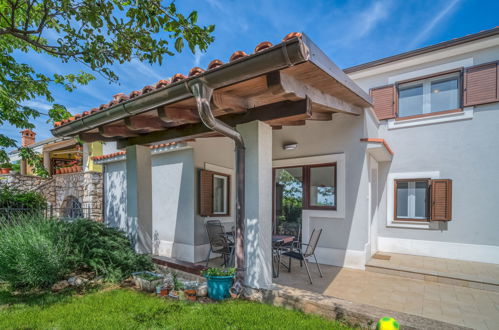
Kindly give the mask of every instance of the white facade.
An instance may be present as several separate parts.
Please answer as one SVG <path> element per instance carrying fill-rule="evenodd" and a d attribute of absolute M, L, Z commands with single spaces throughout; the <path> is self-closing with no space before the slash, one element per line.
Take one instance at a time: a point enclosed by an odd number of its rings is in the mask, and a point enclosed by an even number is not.
<path fill-rule="evenodd" d="M 246 134 L 252 151 L 247 154 L 246 200 L 247 216 L 258 220 L 253 225 L 262 232 L 252 240 L 259 248 L 253 252 L 264 259 L 259 261 L 252 258 L 253 265 L 268 274 L 270 248 L 272 193 L 271 168 L 330 163 L 336 163 L 337 210 L 316 210 L 306 209 L 302 211 L 302 236 L 305 242 L 314 228 L 323 228 L 323 233 L 318 245 L 317 256 L 321 263 L 362 269 L 373 253 L 381 251 L 499 263 L 499 219 L 495 206 L 499 191 L 499 150 L 496 142 L 499 137 L 499 103 L 465 108 L 460 112 L 402 121 L 378 121 L 371 109 L 367 109 L 359 116 L 336 113 L 331 121 L 307 121 L 305 126 L 292 126 L 272 131 L 266 126 Z M 204 225 L 208 218 L 200 216 L 198 210 L 198 170 L 205 169 L 230 175 L 230 216 L 218 217 L 228 230 L 234 225 L 235 215 L 234 143 L 227 138 L 199 138 L 169 150 L 151 151 L 152 238 L 153 253 L 198 263 L 206 258 L 209 247 Z M 350 77 L 367 92 L 371 88 L 458 68 L 499 60 L 499 37 L 490 37 L 351 73 Z M 394 220 L 394 179 L 423 178 L 444 178 L 453 180 L 452 220 L 447 222 L 406 222 Z M 131 231 L 127 222 L 126 190 L 125 155 L 105 160 L 105 214 L 107 223 Z M 382 144 L 362 142 L 363 138 L 383 138 L 394 152 L 393 157 Z M 262 288 L 268 280 L 265 276 L 254 280 Z M 284 150 L 283 145 L 298 144 L 294 150 Z M 113 145 L 107 144 L 104 153 L 114 152 Z"/>

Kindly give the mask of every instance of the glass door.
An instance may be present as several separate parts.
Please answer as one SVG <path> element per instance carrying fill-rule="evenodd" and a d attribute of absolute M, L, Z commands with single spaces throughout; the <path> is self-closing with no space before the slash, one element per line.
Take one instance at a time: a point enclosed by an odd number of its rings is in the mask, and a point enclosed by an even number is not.
<path fill-rule="evenodd" d="M 274 168 L 274 177 L 274 234 L 281 235 L 293 235 L 296 239 L 301 241 L 302 209 L 303 207 L 303 167 L 288 167 L 286 168 Z"/>

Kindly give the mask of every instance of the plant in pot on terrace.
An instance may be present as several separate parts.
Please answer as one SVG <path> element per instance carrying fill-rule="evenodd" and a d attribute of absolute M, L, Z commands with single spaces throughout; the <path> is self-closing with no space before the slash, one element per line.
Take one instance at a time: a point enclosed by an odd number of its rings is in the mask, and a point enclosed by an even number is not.
<path fill-rule="evenodd" d="M 202 272 L 202 275 L 207 279 L 208 291 L 208 295 L 211 299 L 216 300 L 222 300 L 230 296 L 230 289 L 233 283 L 236 272 L 236 268 L 210 268 Z"/>
<path fill-rule="evenodd" d="M 178 279 L 178 275 L 176 273 L 172 273 L 172 288 L 170 291 L 169 296 L 173 298 L 181 298 L 181 296 L 184 296 L 183 291 L 182 291 L 184 287 L 183 283 Z"/>
<path fill-rule="evenodd" d="M 8 174 L 10 171 L 12 167 L 12 165 L 10 163 L 6 162 L 2 164 L 0 164 L 0 173 L 3 174 Z"/>
<path fill-rule="evenodd" d="M 163 275 L 152 272 L 146 271 L 136 272 L 132 274 L 136 286 L 140 289 L 144 291 L 150 292 L 154 292 L 157 286 L 162 284 L 164 280 Z"/>

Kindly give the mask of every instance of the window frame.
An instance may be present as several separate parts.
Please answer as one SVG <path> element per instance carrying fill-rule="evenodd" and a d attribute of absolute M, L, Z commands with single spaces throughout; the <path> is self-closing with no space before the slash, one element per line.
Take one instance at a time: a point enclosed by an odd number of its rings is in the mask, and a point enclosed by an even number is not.
<path fill-rule="evenodd" d="M 459 112 L 463 112 L 464 96 L 464 86 L 463 88 L 464 81 L 463 77 L 464 73 L 464 69 L 462 66 L 461 68 L 449 70 L 427 75 L 417 77 L 405 80 L 399 81 L 395 83 L 395 99 L 396 115 L 395 120 L 398 121 L 411 119 L 428 117 L 438 115 Z M 400 86 L 402 85 L 414 83 L 414 84 L 421 83 L 423 88 L 423 100 L 425 96 L 424 89 L 425 85 L 429 84 L 431 89 L 431 81 L 437 81 L 441 78 L 444 79 L 446 75 L 450 77 L 453 75 L 457 75 L 458 85 L 458 107 L 454 109 L 442 110 L 441 111 L 424 113 L 413 115 L 400 117 L 399 96 L 400 98 Z M 423 106 L 424 108 L 424 101 Z"/>
<path fill-rule="evenodd" d="M 407 221 L 414 222 L 412 221 L 422 222 L 426 222 L 431 221 L 431 180 L 433 179 L 427 178 L 409 178 L 407 179 L 394 179 L 394 196 L 393 194 L 394 202 L 394 211 L 393 215 L 394 221 Z M 397 215 L 397 192 L 398 182 L 419 182 L 427 182 L 426 195 L 426 218 L 399 218 Z"/>
<path fill-rule="evenodd" d="M 230 175 L 222 173 L 216 172 L 212 172 L 212 210 L 211 215 L 214 216 L 230 216 Z M 225 212 L 215 212 L 215 177 L 222 178 L 226 181 L 224 183 L 225 189 L 224 194 L 225 208 Z"/>
<path fill-rule="evenodd" d="M 281 169 L 292 168 L 302 168 L 302 177 L 303 175 L 302 184 L 302 210 L 330 210 L 337 211 L 338 201 L 338 184 L 337 180 L 338 164 L 337 162 L 329 162 L 331 163 L 326 163 L 303 165 L 295 165 L 289 166 L 273 167 L 273 173 L 272 171 L 273 181 L 272 189 L 273 201 L 272 205 L 273 213 L 273 217 L 275 220 L 275 211 L 276 193 L 275 189 L 276 181 L 276 171 Z M 334 199 L 334 206 L 322 206 L 310 205 L 310 172 L 311 168 L 322 167 L 327 167 L 329 166 L 334 166 L 334 186 L 335 190 Z"/>

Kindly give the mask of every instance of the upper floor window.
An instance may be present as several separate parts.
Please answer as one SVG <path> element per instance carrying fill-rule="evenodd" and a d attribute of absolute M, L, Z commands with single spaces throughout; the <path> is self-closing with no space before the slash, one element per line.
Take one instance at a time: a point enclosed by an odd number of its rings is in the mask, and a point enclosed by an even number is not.
<path fill-rule="evenodd" d="M 398 117 L 406 117 L 422 115 L 449 110 L 455 110 L 461 108 L 461 102 L 460 91 L 461 89 L 460 72 L 448 74 L 435 76 L 424 79 L 398 84 Z"/>

